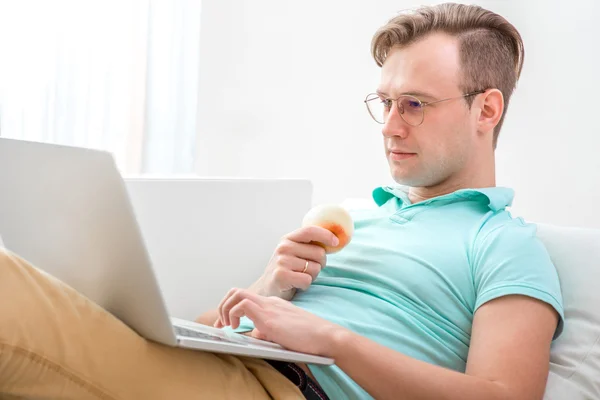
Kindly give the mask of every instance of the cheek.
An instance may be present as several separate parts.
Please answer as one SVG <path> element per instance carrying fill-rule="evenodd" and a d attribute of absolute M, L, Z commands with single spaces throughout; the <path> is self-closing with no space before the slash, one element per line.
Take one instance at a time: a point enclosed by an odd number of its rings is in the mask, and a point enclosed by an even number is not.
<path fill-rule="evenodd" d="M 461 148 L 469 143 L 470 139 L 468 135 L 470 131 L 469 126 L 470 122 L 468 116 L 463 109 L 456 109 L 450 108 L 446 110 L 441 110 L 437 109 L 435 113 L 430 113 L 428 123 L 426 127 L 427 134 L 422 135 L 423 146 L 427 148 L 432 155 L 442 156 L 446 153 L 460 151 Z"/>
<path fill-rule="evenodd" d="M 420 153 L 428 159 L 434 159 L 444 153 L 444 149 L 450 146 L 451 139 L 452 141 L 452 131 L 448 129 L 449 127 L 447 123 L 433 123 L 437 121 L 431 121 L 432 123 L 422 127 L 425 128 L 415 133 L 414 137 L 415 137 Z"/>
<path fill-rule="evenodd" d="M 424 145 L 423 158 L 423 162 L 429 165 L 441 163 L 445 163 L 445 160 L 449 157 L 451 157 L 451 153 L 449 144 L 442 137 L 438 140 L 427 141 L 429 142 Z"/>

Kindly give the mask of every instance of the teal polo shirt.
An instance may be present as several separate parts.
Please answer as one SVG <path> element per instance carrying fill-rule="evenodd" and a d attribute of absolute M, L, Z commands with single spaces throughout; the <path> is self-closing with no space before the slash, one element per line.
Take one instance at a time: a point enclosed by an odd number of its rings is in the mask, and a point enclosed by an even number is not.
<path fill-rule="evenodd" d="M 420 360 L 461 372 L 465 372 L 474 313 L 483 304 L 498 297 L 515 294 L 529 296 L 550 304 L 561 317 L 554 338 L 561 333 L 564 315 L 558 275 L 544 246 L 536 236 L 536 227 L 510 215 L 506 209 L 512 202 L 514 191 L 506 188 L 465 189 L 411 205 L 406 189 L 399 187 L 379 187 L 372 193 L 378 208 L 351 211 L 356 231 L 349 245 L 340 252 L 328 255 L 327 264 L 308 290 L 297 293 L 292 302 L 302 308 L 401 353 Z M 369 395 L 337 366 L 309 365 L 310 370 L 331 399 L 351 398 L 370 399 Z M 238 332 L 251 330 L 253 326 L 249 319 L 244 318 Z"/>

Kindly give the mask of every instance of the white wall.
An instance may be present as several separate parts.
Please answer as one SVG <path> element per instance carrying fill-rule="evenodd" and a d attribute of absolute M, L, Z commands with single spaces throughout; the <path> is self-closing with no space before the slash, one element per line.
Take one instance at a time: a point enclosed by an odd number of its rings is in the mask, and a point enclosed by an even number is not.
<path fill-rule="evenodd" d="M 507 121 L 500 138 L 497 153 L 498 163 L 498 184 L 513 186 L 516 191 L 514 210 L 530 219 L 565 225 L 574 225 L 600 228 L 600 129 L 599 123 L 600 107 L 600 2 L 593 0 L 577 0 L 566 2 L 521 1 L 509 14 L 523 35 L 526 47 L 526 59 L 523 74 L 507 115 Z"/>
<path fill-rule="evenodd" d="M 427 1 L 388 1 L 340 0 L 291 2 L 275 0 L 203 0 L 201 38 L 198 158 L 195 171 L 201 175 L 261 177 L 306 177 L 313 180 L 315 187 L 315 203 L 337 201 L 350 197 L 368 197 L 375 186 L 391 182 L 383 153 L 380 129 L 368 116 L 362 100 L 378 83 L 379 71 L 370 55 L 370 41 L 375 30 L 398 11 Z M 504 15 L 521 30 L 526 46 L 526 60 L 522 80 L 513 99 L 498 147 L 498 184 L 514 187 L 517 192 L 513 212 L 526 218 L 553 223 L 600 227 L 600 214 L 593 209 L 600 198 L 600 130 L 594 118 L 600 111 L 599 45 L 600 25 L 595 22 L 600 6 L 595 0 L 572 0 L 566 8 L 564 2 L 501 0 L 476 2 Z"/>

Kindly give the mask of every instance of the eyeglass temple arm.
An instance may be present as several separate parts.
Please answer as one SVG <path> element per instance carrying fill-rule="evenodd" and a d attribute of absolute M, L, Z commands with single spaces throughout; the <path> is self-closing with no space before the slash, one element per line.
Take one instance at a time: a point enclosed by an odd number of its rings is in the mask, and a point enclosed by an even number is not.
<path fill-rule="evenodd" d="M 485 92 L 485 90 L 480 90 L 473 92 L 464 94 L 461 96 L 448 98 L 434 101 L 430 102 L 423 102 L 421 103 L 425 106 L 426 105 L 433 104 L 441 102 L 459 98 L 472 96 L 474 95 L 481 94 Z"/>

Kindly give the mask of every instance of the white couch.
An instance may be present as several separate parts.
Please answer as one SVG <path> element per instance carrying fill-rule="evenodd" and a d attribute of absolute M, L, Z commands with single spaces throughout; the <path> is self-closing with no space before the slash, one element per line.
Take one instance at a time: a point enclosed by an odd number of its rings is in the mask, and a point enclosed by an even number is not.
<path fill-rule="evenodd" d="M 560 277 L 563 294 L 566 320 L 563 333 L 552 345 L 551 368 L 545 396 L 545 400 L 561 400 L 600 399 L 600 291 L 597 286 L 600 282 L 600 230 L 570 228 L 539 224 L 538 236 L 545 244 L 557 268 Z M 264 247 L 266 254 L 260 254 L 253 249 L 244 249 L 244 243 L 236 240 L 236 247 L 229 256 L 228 265 L 221 265 L 202 283 L 190 281 L 189 270 L 207 262 L 203 259 L 194 260 L 189 249 L 182 249 L 189 258 L 177 265 L 156 265 L 160 284 L 167 283 L 170 288 L 179 287 L 183 290 L 164 293 L 170 310 L 174 315 L 184 318 L 190 318 L 213 307 L 227 286 L 247 283 L 262 272 L 271 251 Z M 161 194 L 153 191 L 153 198 L 146 198 L 138 193 L 133 197 L 134 207 L 144 211 L 140 221 L 145 237 L 155 237 L 160 226 L 147 220 L 162 211 L 155 205 L 163 203 L 155 198 Z M 275 232 L 263 221 L 245 221 L 253 225 L 244 228 L 259 237 L 264 237 L 270 250 L 274 246 L 279 235 L 286 232 Z M 289 221 L 279 221 L 278 228 L 293 227 L 299 225 L 298 214 L 308 204 L 304 204 L 289 215 Z M 373 206 L 368 200 L 352 200 L 344 203 L 347 208 Z M 193 210 L 184 207 L 194 207 L 194 199 L 187 198 L 178 212 L 194 216 Z M 179 249 L 173 248 L 160 250 L 151 246 L 161 246 L 160 242 L 153 242 L 150 247 L 150 253 L 161 254 Z M 181 219 L 190 227 L 204 222 Z M 198 287 L 212 286 L 210 297 Z M 174 229 L 179 234 L 185 234 L 185 226 Z M 231 262 L 231 256 L 238 257 L 238 262 Z M 245 282 L 240 282 L 238 276 L 244 276 Z M 165 200 L 173 199 L 172 192 Z M 247 246 L 256 246 L 254 241 Z"/>
<path fill-rule="evenodd" d="M 600 291 L 598 287 L 600 283 L 600 230 L 562 227 L 538 224 L 538 236 L 544 243 L 559 273 L 565 311 L 565 325 L 562 335 L 552 344 L 551 367 L 545 399 L 558 400 L 600 399 Z"/>

